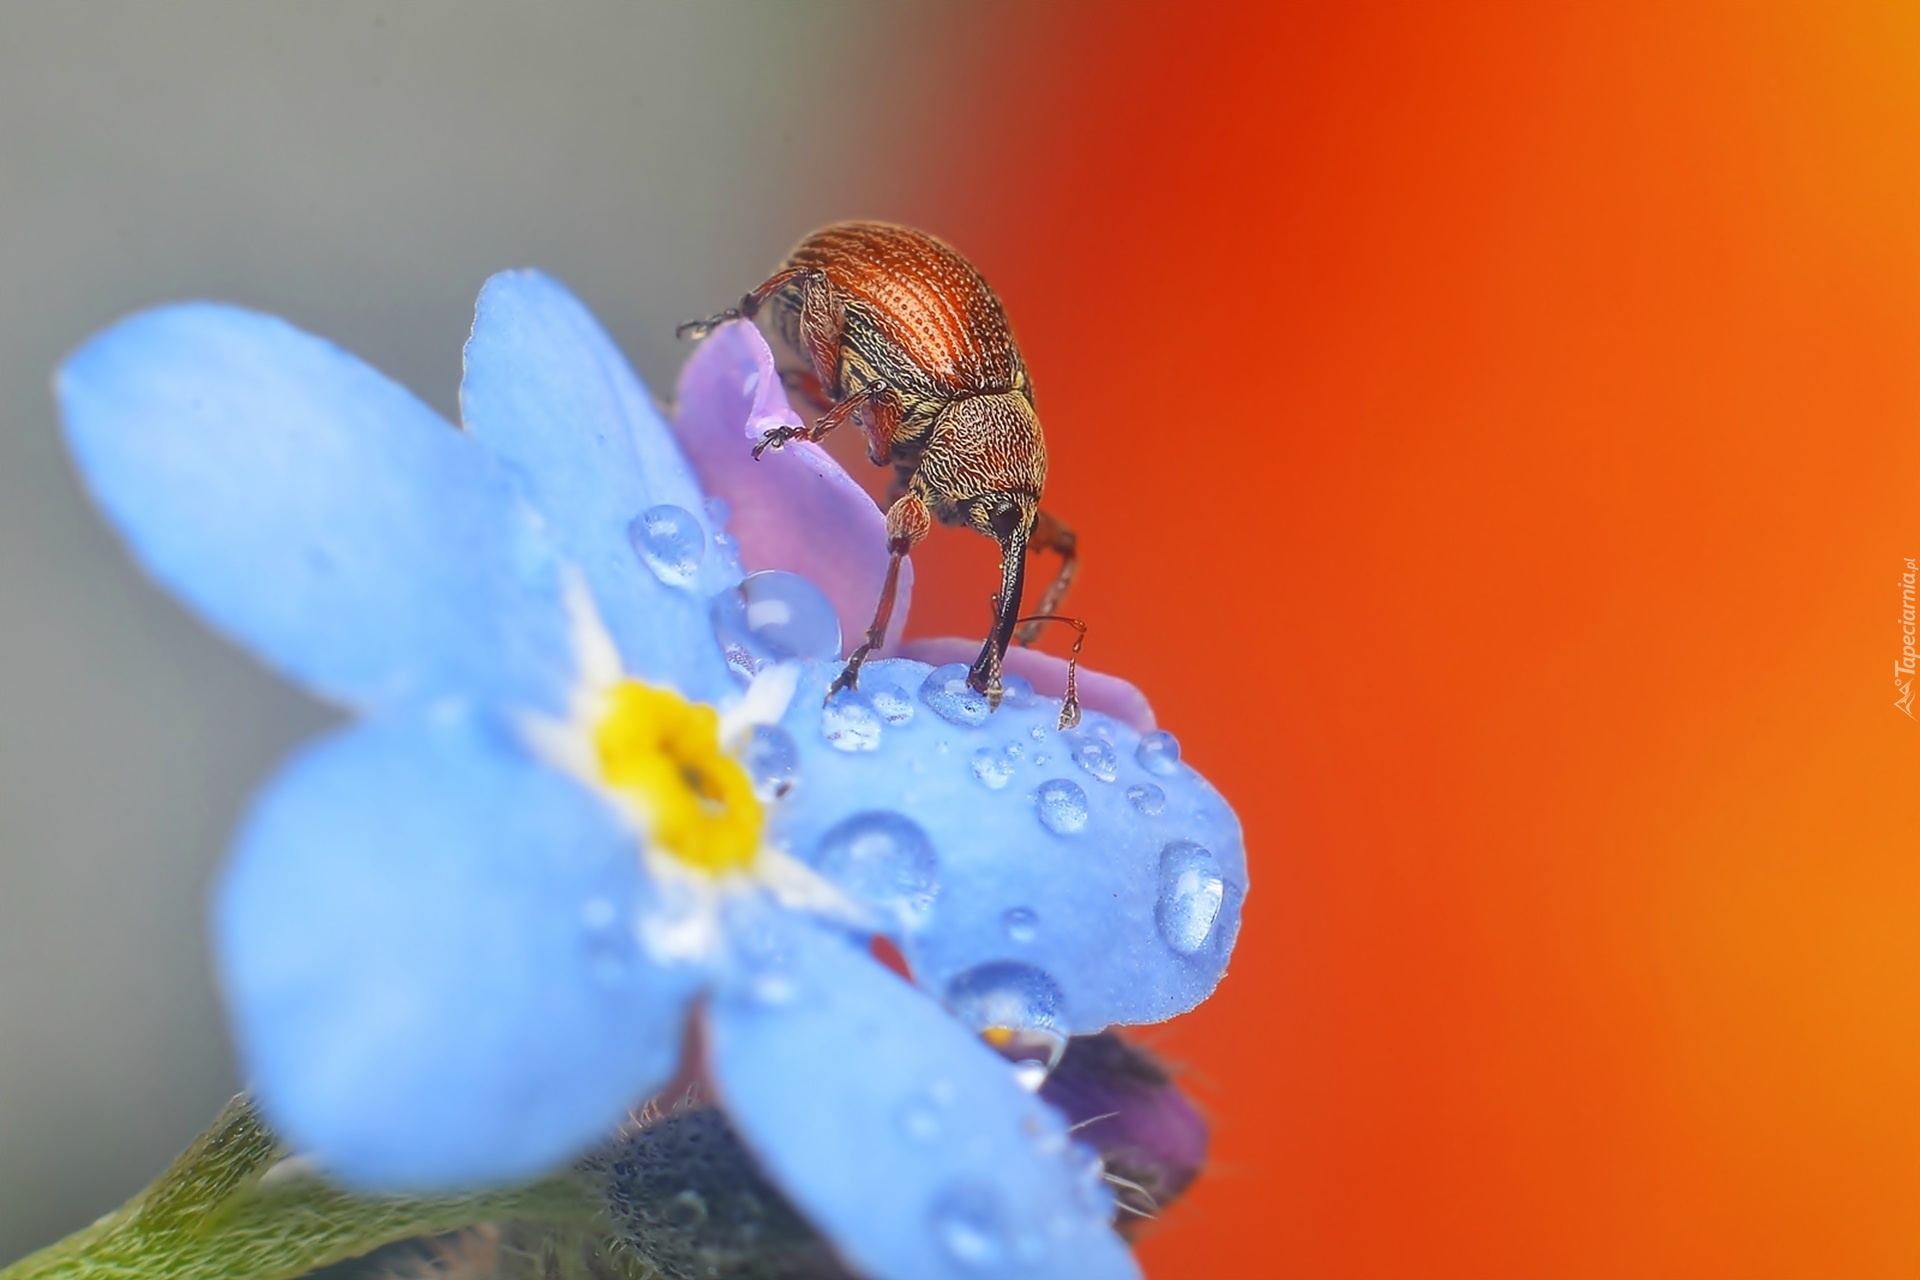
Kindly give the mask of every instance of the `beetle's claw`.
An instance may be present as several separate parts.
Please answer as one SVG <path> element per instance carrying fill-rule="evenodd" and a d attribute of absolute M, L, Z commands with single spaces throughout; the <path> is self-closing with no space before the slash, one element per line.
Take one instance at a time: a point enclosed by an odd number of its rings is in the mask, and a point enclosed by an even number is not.
<path fill-rule="evenodd" d="M 779 450 L 788 440 L 800 437 L 807 434 L 803 431 L 784 427 L 778 427 L 767 430 L 758 444 L 753 447 L 750 456 L 757 462 L 768 448 Z"/>
<path fill-rule="evenodd" d="M 822 705 L 830 704 L 834 696 L 843 689 L 857 689 L 859 670 L 871 647 L 867 644 L 863 643 L 854 650 L 847 663 L 829 686 Z"/>
<path fill-rule="evenodd" d="M 676 327 L 675 334 L 677 339 L 704 338 L 725 323 L 740 318 L 741 314 L 739 308 L 728 308 L 704 319 L 683 322 Z"/>

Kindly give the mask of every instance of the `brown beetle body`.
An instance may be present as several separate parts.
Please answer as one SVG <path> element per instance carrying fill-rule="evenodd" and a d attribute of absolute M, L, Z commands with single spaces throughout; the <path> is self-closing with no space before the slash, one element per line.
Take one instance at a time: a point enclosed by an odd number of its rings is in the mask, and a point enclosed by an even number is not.
<path fill-rule="evenodd" d="M 887 516 L 890 565 L 873 625 L 833 688 L 855 685 L 861 663 L 882 641 L 890 618 L 901 559 L 929 532 L 932 521 L 969 527 L 1001 543 L 1002 581 L 994 602 L 994 624 L 968 677 L 971 686 L 998 701 L 1001 664 L 1019 619 L 1026 552 L 1053 549 L 1064 556 L 1060 572 L 1044 596 L 1039 613 L 1050 614 L 1066 591 L 1076 563 L 1074 535 L 1039 508 L 1047 473 L 1047 452 L 1029 378 L 1000 302 L 979 274 L 951 247 L 925 233 L 888 223 L 856 222 L 831 225 L 805 237 L 778 271 L 742 299 L 741 306 L 680 329 L 699 333 L 731 318 L 751 318 L 771 302 L 780 332 L 809 362 L 819 397 L 831 407 L 811 428 L 770 430 L 754 454 L 799 436 L 817 441 L 849 417 L 860 424 L 872 463 L 893 466 L 895 476 Z"/>

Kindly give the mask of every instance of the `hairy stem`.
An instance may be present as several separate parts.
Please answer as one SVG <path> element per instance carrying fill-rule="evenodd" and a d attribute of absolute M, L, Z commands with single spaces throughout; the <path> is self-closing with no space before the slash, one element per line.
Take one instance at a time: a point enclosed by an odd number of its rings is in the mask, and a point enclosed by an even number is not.
<path fill-rule="evenodd" d="M 0 1271 L 0 1280 L 286 1280 L 395 1242 L 493 1221 L 520 1221 L 565 1225 L 590 1223 L 599 1214 L 599 1204 L 585 1184 L 569 1173 L 518 1187 L 439 1197 L 365 1196 L 345 1192 L 312 1173 L 276 1163 L 282 1153 L 250 1102 L 237 1097 L 167 1172 L 131 1202 L 88 1227 Z"/>

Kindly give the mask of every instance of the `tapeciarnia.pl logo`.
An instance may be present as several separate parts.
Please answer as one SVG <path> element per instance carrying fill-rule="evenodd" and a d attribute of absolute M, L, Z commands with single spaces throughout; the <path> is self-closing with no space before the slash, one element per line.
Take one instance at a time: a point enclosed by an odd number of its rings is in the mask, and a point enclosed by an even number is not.
<path fill-rule="evenodd" d="M 1913 685 L 1916 672 L 1916 563 L 1913 558 L 1907 558 L 1901 580 L 1902 607 L 1900 617 L 1903 640 L 1901 656 L 1896 659 L 1893 678 L 1898 695 L 1894 705 L 1910 718 L 1915 718 Z"/>

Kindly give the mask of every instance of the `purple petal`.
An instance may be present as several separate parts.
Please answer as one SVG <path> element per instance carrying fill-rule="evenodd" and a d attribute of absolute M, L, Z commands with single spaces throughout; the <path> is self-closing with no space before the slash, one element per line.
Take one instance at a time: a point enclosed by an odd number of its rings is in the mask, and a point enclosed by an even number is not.
<path fill-rule="evenodd" d="M 1097 1150 L 1109 1175 L 1122 1180 L 1114 1183 L 1117 1199 L 1140 1215 L 1152 1216 L 1163 1210 L 1190 1185 L 1206 1161 L 1208 1124 L 1152 1055 L 1110 1031 L 1072 1039 L 1062 1060 L 1047 1077 L 1039 1095 L 1066 1115 L 1078 1139 Z"/>
<path fill-rule="evenodd" d="M 1134 685 L 1123 679 L 1080 667 L 1076 686 L 1083 708 L 1103 713 L 1143 734 L 1156 729 L 1156 720 L 1146 696 Z M 1027 679 L 1038 693 L 1055 699 L 1065 695 L 1067 660 L 1030 648 L 1010 647 L 1003 665 L 1004 672 Z M 970 665 L 979 652 L 981 641 L 954 637 L 910 639 L 892 653 L 937 667 L 957 662 Z"/>
<path fill-rule="evenodd" d="M 888 562 L 885 516 L 857 482 L 819 445 L 794 440 L 754 461 L 750 450 L 770 427 L 802 425 L 786 398 L 770 349 L 753 325 L 739 321 L 724 326 L 705 340 L 682 370 L 672 429 L 708 493 L 727 502 L 733 513 L 727 530 L 738 540 L 743 564 L 750 571 L 780 569 L 800 574 L 819 586 L 833 604 L 847 638 L 863 636 L 872 620 Z M 891 652 L 905 626 L 912 585 L 911 562 L 904 566 L 886 647 Z"/>

